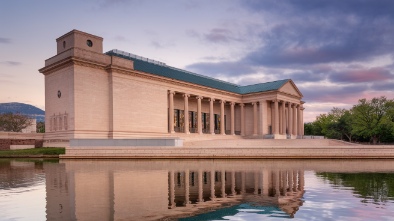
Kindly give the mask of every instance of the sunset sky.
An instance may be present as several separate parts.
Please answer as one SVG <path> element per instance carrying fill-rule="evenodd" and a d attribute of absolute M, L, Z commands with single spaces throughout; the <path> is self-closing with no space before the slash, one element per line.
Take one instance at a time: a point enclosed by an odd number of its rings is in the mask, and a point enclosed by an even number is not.
<path fill-rule="evenodd" d="M 313 121 L 318 114 L 327 112 L 334 107 L 349 108 L 361 98 L 370 98 L 384 95 L 390 99 L 394 99 L 394 1 L 390 0 L 260 0 L 165 0 L 111 0 L 59 1 L 47 0 L 24 0 L 0 1 L 0 103 L 9 102 L 23 102 L 45 109 L 44 100 L 44 76 L 37 71 L 44 66 L 44 60 L 56 55 L 56 38 L 74 29 L 104 37 L 104 52 L 117 49 L 164 62 L 168 65 L 238 84 L 245 85 L 284 79 L 292 79 L 304 95 L 305 107 L 304 118 L 306 122 Z"/>

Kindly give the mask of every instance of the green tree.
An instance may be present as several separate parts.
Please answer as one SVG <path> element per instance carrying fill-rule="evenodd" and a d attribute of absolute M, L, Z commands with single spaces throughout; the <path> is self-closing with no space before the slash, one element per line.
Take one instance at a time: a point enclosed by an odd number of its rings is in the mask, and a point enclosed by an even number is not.
<path fill-rule="evenodd" d="M 32 122 L 30 118 L 26 116 L 21 114 L 5 113 L 4 114 L 0 114 L 0 131 L 17 132 L 21 132 L 22 130 L 23 129 L 31 125 L 33 123 Z"/>
<path fill-rule="evenodd" d="M 392 130 L 393 126 L 393 122 L 389 114 L 393 112 L 393 106 L 392 101 L 383 96 L 379 98 L 373 98 L 372 100 L 360 99 L 357 105 L 352 108 L 353 116 L 353 127 L 352 132 L 362 137 L 372 140 L 373 144 L 378 143 L 382 135 L 388 130 Z"/>
<path fill-rule="evenodd" d="M 36 132 L 39 133 L 45 133 L 45 122 L 38 122 L 36 125 Z"/>

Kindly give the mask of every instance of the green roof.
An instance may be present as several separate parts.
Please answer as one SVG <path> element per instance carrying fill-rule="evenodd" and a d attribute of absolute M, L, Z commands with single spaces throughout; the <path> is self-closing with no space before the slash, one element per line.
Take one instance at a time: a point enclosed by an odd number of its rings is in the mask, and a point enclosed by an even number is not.
<path fill-rule="evenodd" d="M 168 66 L 164 63 L 156 61 L 129 53 L 115 49 L 110 51 L 106 52 L 107 55 L 120 57 L 133 61 L 135 70 L 156 75 L 177 80 L 200 85 L 217 89 L 240 94 L 247 94 L 251 93 L 268 91 L 277 90 L 290 80 L 288 79 L 280 80 L 276 81 L 244 86 L 241 86 L 220 80 L 197 74 L 191 72 Z"/>

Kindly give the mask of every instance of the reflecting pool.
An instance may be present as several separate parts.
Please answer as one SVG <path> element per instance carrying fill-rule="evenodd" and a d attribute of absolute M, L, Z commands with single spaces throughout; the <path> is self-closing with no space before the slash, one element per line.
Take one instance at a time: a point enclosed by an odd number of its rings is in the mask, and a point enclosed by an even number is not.
<path fill-rule="evenodd" d="M 285 219 L 300 220 L 394 220 L 394 160 L 388 160 L 59 160 L 42 160 L 0 159 L 0 205 L 1 211 L 0 220 L 281 220 Z"/>

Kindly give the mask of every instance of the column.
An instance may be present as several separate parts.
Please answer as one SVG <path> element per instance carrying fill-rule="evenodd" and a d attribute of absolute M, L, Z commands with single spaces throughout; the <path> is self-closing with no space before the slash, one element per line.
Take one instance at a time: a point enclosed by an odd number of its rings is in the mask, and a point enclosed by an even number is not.
<path fill-rule="evenodd" d="M 299 105 L 295 104 L 294 103 L 293 112 L 293 134 L 296 135 L 297 135 L 298 132 L 297 131 L 298 124 L 297 121 L 297 106 Z"/>
<path fill-rule="evenodd" d="M 273 134 L 279 134 L 279 117 L 278 104 L 278 100 L 273 100 L 274 104 L 274 130 Z"/>
<path fill-rule="evenodd" d="M 294 181 L 294 177 L 293 179 L 294 173 L 293 171 L 289 171 L 289 172 L 288 176 L 289 175 L 288 179 L 289 183 L 288 191 L 291 192 L 293 191 Z"/>
<path fill-rule="evenodd" d="M 262 191 L 262 195 L 264 196 L 268 196 L 269 194 L 269 171 L 267 169 L 263 169 L 263 180 L 262 187 L 263 187 Z"/>
<path fill-rule="evenodd" d="M 216 198 L 215 195 L 215 171 L 213 170 L 211 170 L 210 175 L 210 179 L 211 183 L 210 187 L 211 193 L 211 200 L 214 200 Z"/>
<path fill-rule="evenodd" d="M 245 136 L 245 125 L 244 110 L 244 104 L 242 103 L 240 104 L 239 104 L 241 108 L 241 136 Z"/>
<path fill-rule="evenodd" d="M 186 206 L 191 203 L 189 197 L 190 193 L 189 184 L 190 179 L 189 178 L 189 169 L 186 169 L 185 172 L 184 180 L 185 186 L 185 204 Z"/>
<path fill-rule="evenodd" d="M 185 94 L 183 95 L 184 99 L 184 133 L 189 134 L 190 134 L 189 127 L 189 112 L 188 103 L 188 99 L 190 96 L 189 94 Z"/>
<path fill-rule="evenodd" d="M 198 96 L 196 97 L 197 99 L 197 122 L 198 120 L 197 124 L 198 134 L 202 134 L 202 121 L 201 106 L 201 101 L 203 98 L 202 96 Z"/>
<path fill-rule="evenodd" d="M 267 110 L 267 101 L 265 100 L 263 100 L 259 102 L 260 104 L 260 135 L 264 135 L 268 133 L 267 131 L 268 127 L 267 122 L 268 121 L 267 116 L 268 111 Z"/>
<path fill-rule="evenodd" d="M 235 135 L 235 116 L 234 112 L 235 114 L 234 107 L 235 103 L 233 102 L 230 103 L 231 107 L 230 105 L 231 119 L 231 124 L 230 135 Z"/>
<path fill-rule="evenodd" d="M 214 115 L 213 102 L 216 100 L 212 98 L 209 99 L 210 103 L 210 134 L 214 135 L 215 134 L 214 129 Z"/>
<path fill-rule="evenodd" d="M 225 132 L 225 120 L 224 107 L 225 101 L 223 100 L 220 101 L 221 106 L 220 123 L 220 134 L 222 135 L 226 135 Z"/>
<path fill-rule="evenodd" d="M 304 119 L 303 112 L 304 112 L 303 109 L 305 108 L 301 108 L 301 135 L 304 136 Z"/>
<path fill-rule="evenodd" d="M 286 135 L 286 119 L 285 108 L 286 110 L 285 106 L 286 102 L 284 101 L 282 101 L 282 134 Z"/>
<path fill-rule="evenodd" d="M 169 188 L 170 188 L 169 192 L 170 196 L 169 198 L 170 200 L 168 208 L 171 209 L 176 207 L 175 200 L 175 192 L 174 175 L 174 171 L 170 171 L 170 183 Z"/>
<path fill-rule="evenodd" d="M 258 134 L 257 128 L 258 130 L 257 124 L 258 120 L 257 115 L 257 103 L 255 102 L 252 103 L 253 107 L 253 136 L 257 136 L 258 135 L 257 132 Z"/>
<path fill-rule="evenodd" d="M 236 184 L 235 179 L 235 172 L 233 169 L 231 172 L 232 181 L 231 179 L 231 192 L 232 196 L 235 196 L 236 195 L 235 186 L 235 182 Z"/>
<path fill-rule="evenodd" d="M 296 192 L 297 190 L 298 179 L 297 175 L 297 171 L 294 171 L 293 169 L 293 191 Z"/>
<path fill-rule="evenodd" d="M 222 198 L 225 198 L 226 197 L 225 190 L 225 170 L 222 170 L 221 173 L 221 194 Z"/>
<path fill-rule="evenodd" d="M 175 92 L 173 91 L 169 91 L 169 132 L 171 133 L 175 133 L 174 128 L 174 100 L 173 100 Z"/>
<path fill-rule="evenodd" d="M 203 172 L 202 170 L 198 170 L 198 202 L 203 202 Z"/>
<path fill-rule="evenodd" d="M 289 101 L 288 106 L 288 119 L 289 117 L 288 122 L 288 133 L 291 137 L 292 134 L 292 130 L 293 132 L 292 128 L 293 122 L 292 118 L 293 112 L 292 104 Z"/>
<path fill-rule="evenodd" d="M 241 174 L 241 194 L 245 194 L 246 193 L 245 184 L 246 180 L 246 176 L 245 171 L 242 171 Z"/>
<path fill-rule="evenodd" d="M 280 196 L 280 188 L 279 184 L 280 180 L 279 175 L 279 170 L 275 170 L 274 175 L 275 173 L 275 196 Z"/>
<path fill-rule="evenodd" d="M 301 112 L 300 108 L 301 110 L 301 105 L 298 105 L 297 108 L 297 126 L 298 124 L 297 129 L 297 135 L 301 135 Z"/>
<path fill-rule="evenodd" d="M 300 170 L 299 177 L 299 189 L 302 191 L 304 191 L 305 179 L 304 174 L 304 170 Z"/>

